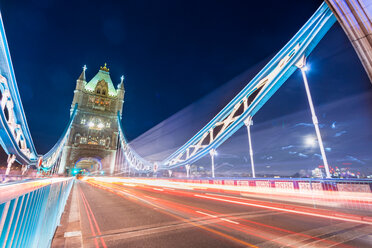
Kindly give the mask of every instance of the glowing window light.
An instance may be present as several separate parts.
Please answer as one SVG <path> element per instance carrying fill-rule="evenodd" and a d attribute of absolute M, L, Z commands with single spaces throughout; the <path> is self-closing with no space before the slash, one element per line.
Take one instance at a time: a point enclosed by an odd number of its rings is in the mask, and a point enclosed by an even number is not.
<path fill-rule="evenodd" d="M 89 122 L 88 125 L 89 129 L 90 128 L 94 127 L 94 123 L 93 122 Z"/>
<path fill-rule="evenodd" d="M 105 126 L 104 125 L 103 123 L 99 123 L 98 126 L 99 129 L 101 129 Z"/>

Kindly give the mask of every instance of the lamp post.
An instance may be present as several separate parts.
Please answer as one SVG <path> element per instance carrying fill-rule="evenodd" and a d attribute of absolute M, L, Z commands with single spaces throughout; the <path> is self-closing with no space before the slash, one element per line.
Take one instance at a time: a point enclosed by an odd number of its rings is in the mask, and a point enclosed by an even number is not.
<path fill-rule="evenodd" d="M 212 166 L 212 178 L 215 178 L 215 171 L 214 160 L 214 156 L 218 154 L 217 153 L 216 149 L 211 149 L 209 153 L 210 153 Z"/>
<path fill-rule="evenodd" d="M 189 164 L 185 165 L 185 166 L 187 177 L 188 179 L 190 176 L 190 165 Z"/>
<path fill-rule="evenodd" d="M 301 71 L 305 87 L 308 100 L 312 116 L 312 119 L 315 129 L 322 157 L 326 173 L 326 178 L 331 178 L 331 175 L 329 171 L 329 167 L 324 148 L 321 135 L 320 132 L 318 121 L 312 99 L 306 75 L 306 70 L 308 69 L 306 66 L 306 59 L 304 55 L 299 62 L 296 65 Z"/>
<path fill-rule="evenodd" d="M 248 117 L 244 122 L 247 128 L 248 137 L 249 147 L 249 151 L 251 164 L 252 172 L 252 177 L 255 178 L 255 169 L 254 165 L 253 152 L 251 140 L 250 126 L 253 125 L 253 121 L 251 116 L 248 116 Z"/>

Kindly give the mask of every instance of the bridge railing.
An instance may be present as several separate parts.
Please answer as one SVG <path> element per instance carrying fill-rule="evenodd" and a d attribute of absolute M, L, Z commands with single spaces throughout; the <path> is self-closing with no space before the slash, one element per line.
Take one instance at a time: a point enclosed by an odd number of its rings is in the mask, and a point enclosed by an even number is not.
<path fill-rule="evenodd" d="M 50 247 L 53 236 L 63 211 L 67 199 L 73 183 L 73 179 L 69 178 L 52 178 L 50 179 L 43 179 L 19 183 L 11 183 L 0 185 L 0 247 Z"/>

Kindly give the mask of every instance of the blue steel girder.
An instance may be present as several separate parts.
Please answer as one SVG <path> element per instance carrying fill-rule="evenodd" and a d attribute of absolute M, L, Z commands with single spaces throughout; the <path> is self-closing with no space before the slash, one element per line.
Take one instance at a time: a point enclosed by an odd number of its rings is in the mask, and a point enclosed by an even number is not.
<path fill-rule="evenodd" d="M 76 103 L 70 117 L 70 119 L 65 129 L 60 138 L 52 148 L 52 149 L 45 154 L 42 158 L 43 161 L 41 166 L 43 170 L 50 170 L 56 163 L 60 157 L 62 153 L 65 144 L 69 136 L 70 130 L 75 117 L 78 110 L 78 104 Z"/>
<path fill-rule="evenodd" d="M 307 57 L 332 26 L 336 20 L 332 12 L 324 2 L 313 15 L 297 33 L 251 81 L 203 128 L 180 148 L 163 161 L 156 163 L 160 169 L 171 169 L 193 163 L 209 153 L 211 149 L 215 149 L 238 130 L 243 125 L 245 120 L 254 116 L 257 112 L 283 84 L 293 73 L 297 69 L 296 65 L 303 57 Z M 131 167 L 135 167 L 137 171 L 142 171 L 146 172 L 151 171 L 151 167 L 155 169 L 155 163 L 149 162 L 142 158 L 130 148 L 125 138 L 121 124 L 119 114 L 118 121 L 119 126 L 120 140 L 124 149 L 124 154 Z"/>
<path fill-rule="evenodd" d="M 123 129 L 121 121 L 121 116 L 119 111 L 117 114 L 118 127 L 119 131 L 119 140 L 121 147 L 123 150 L 126 161 L 129 163 L 129 166 L 140 172 L 149 172 L 153 171 L 153 166 L 155 165 L 151 162 L 146 160 L 140 156 L 132 149 L 128 143 L 123 131 Z"/>
<path fill-rule="evenodd" d="M 38 156 L 29 130 L 23 107 L 19 93 L 12 63 L 6 37 L 2 18 L 0 13 L 0 88 L 1 94 L 0 129 L 0 143 L 7 154 L 12 154 L 16 155 L 16 160 L 22 164 L 28 165 L 36 163 Z"/>
<path fill-rule="evenodd" d="M 218 147 L 241 127 L 249 116 L 252 117 L 268 100 L 292 74 L 297 69 L 296 64 L 303 56 L 307 57 L 332 26 L 336 20 L 332 12 L 324 2 L 310 19 L 305 24 L 298 32 L 265 67 L 250 81 L 244 89 L 201 130 L 193 137 L 175 152 L 163 161 L 159 163 L 163 169 L 170 169 L 192 163 L 208 154 L 209 151 Z"/>

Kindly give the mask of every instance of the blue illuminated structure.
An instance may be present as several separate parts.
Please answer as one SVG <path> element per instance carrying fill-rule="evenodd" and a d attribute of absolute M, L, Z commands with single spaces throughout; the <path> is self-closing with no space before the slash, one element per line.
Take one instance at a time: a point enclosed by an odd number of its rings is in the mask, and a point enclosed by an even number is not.
<path fill-rule="evenodd" d="M 296 64 L 302 59 L 307 57 L 332 26 L 336 20 L 332 12 L 324 2 L 313 15 L 297 33 L 279 52 L 242 90 L 230 103 L 226 106 L 203 128 L 181 147 L 167 158 L 160 162 L 150 162 L 143 159 L 131 149 L 126 140 L 121 125 L 120 118 L 118 117 L 120 135 L 120 139 L 125 157 L 129 161 L 129 165 L 140 172 L 145 172 L 156 171 L 157 166 L 161 170 L 169 170 L 178 167 L 188 165 L 196 161 L 209 154 L 210 150 L 215 149 L 219 146 L 244 125 L 244 121 L 254 116 L 257 112 L 297 69 Z"/>
<path fill-rule="evenodd" d="M 2 146 L 7 154 L 14 154 L 18 162 L 22 164 L 36 164 L 38 156 L 30 133 L 24 111 L 18 89 L 11 59 L 4 28 L 2 18 L 0 14 L 0 79 L 1 102 L 0 121 L 0 141 Z"/>
<path fill-rule="evenodd" d="M 42 156 L 38 155 L 33 142 L 29 129 L 24 111 L 18 89 L 14 71 L 8 46 L 2 18 L 0 13 L 0 94 L 0 102 L 1 106 L 0 117 L 0 143 L 4 150 L 9 155 L 8 164 L 8 168 L 7 172 L 9 172 L 11 164 L 16 160 L 27 168 L 32 165 L 39 167 L 40 166 L 42 170 L 51 173 L 55 171 L 58 166 L 63 148 L 69 133 L 72 122 L 76 114 L 77 108 L 76 105 L 73 111 L 70 120 L 61 137 L 49 152 Z"/>
<path fill-rule="evenodd" d="M 35 181 L 24 182 L 11 184 L 0 185 L 0 247 L 36 247 L 41 248 L 46 247 L 50 247 L 55 231 L 63 211 L 73 183 L 73 179 L 69 178 L 56 178 L 52 179 L 42 179 Z"/>

